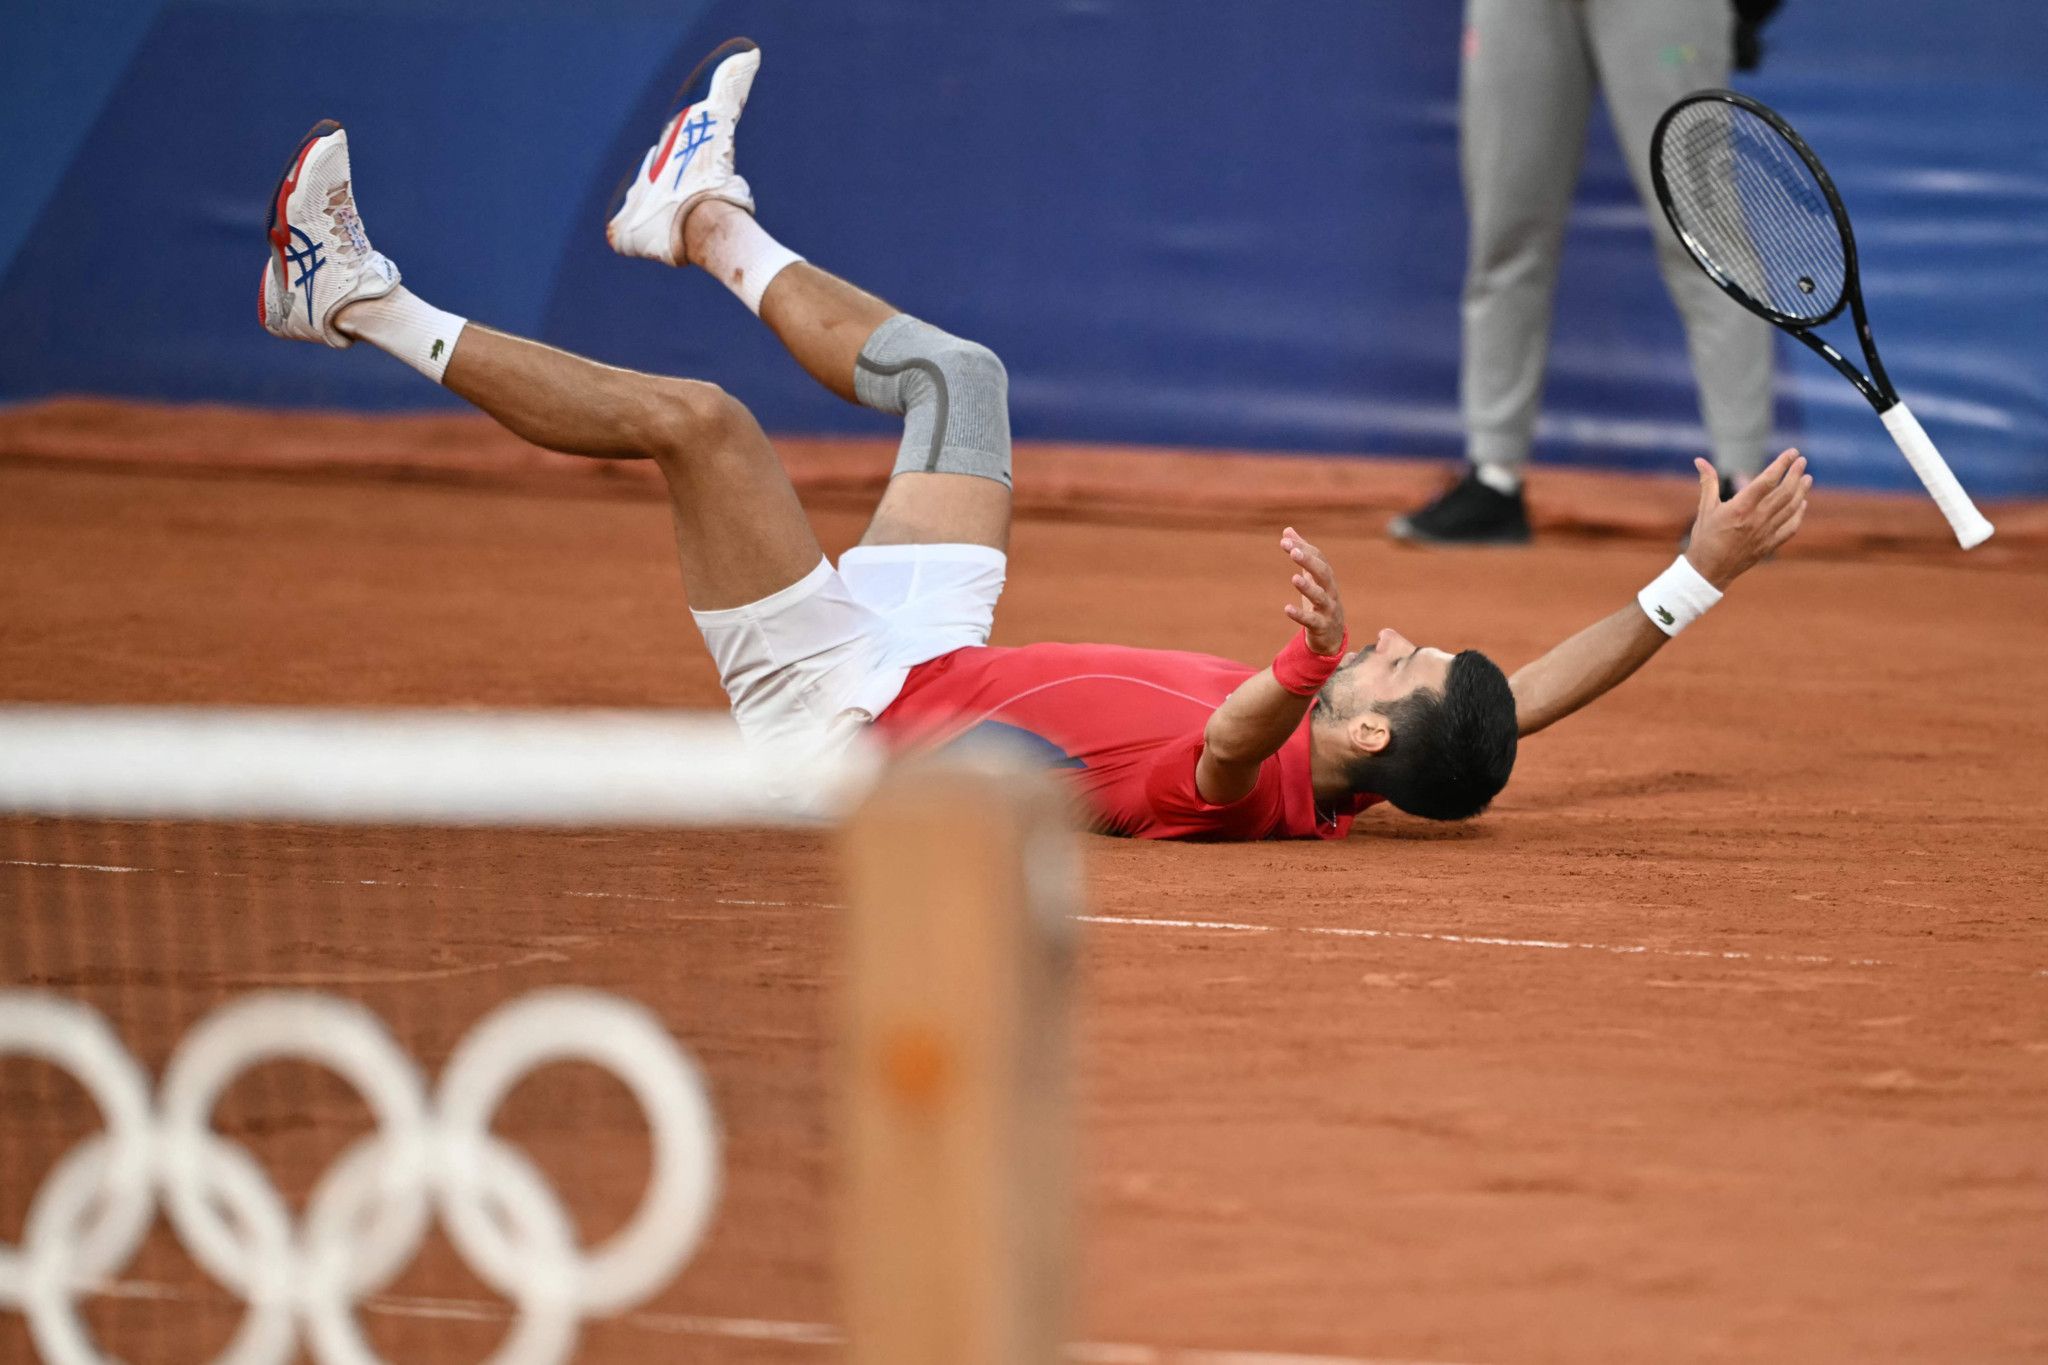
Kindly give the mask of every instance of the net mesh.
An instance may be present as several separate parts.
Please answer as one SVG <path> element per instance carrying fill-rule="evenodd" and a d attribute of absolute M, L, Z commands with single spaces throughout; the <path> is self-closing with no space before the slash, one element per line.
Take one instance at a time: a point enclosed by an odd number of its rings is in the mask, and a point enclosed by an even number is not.
<path fill-rule="evenodd" d="M 1735 286 L 1750 301 L 1797 322 L 1815 323 L 1827 319 L 1840 307 L 1848 278 L 1845 242 L 1819 177 L 1798 150 L 1771 123 L 1745 107 L 1714 98 L 1681 105 L 1664 126 L 1655 153 L 1664 178 L 1676 228 L 1703 265 Z"/>
<path fill-rule="evenodd" d="M 441 721 L 0 710 L 0 1359 L 13 1360 L 363 1360 L 746 1358 L 733 1310 L 798 1336 L 829 1316 L 820 991 L 837 916 L 817 802 L 778 806 L 760 793 L 789 768 L 748 757 L 729 733 L 673 721 L 471 716 Z M 839 790 L 844 766 L 808 772 L 807 791 Z M 211 770 L 198 750 L 239 756 Z"/>

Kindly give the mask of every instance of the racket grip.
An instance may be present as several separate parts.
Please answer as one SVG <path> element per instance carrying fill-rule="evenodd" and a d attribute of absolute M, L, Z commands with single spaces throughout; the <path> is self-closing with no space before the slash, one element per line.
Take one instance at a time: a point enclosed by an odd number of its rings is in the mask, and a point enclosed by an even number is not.
<path fill-rule="evenodd" d="M 1905 402 L 1901 401 L 1880 413 L 1881 420 L 1934 501 L 1947 519 L 1961 547 L 1968 551 L 1993 535 L 1993 526 L 1978 510 Z"/>

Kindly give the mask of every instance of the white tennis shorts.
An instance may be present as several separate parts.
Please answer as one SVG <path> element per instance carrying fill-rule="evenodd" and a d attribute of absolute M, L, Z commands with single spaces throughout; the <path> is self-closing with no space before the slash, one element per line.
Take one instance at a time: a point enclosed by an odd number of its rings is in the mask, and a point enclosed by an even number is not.
<path fill-rule="evenodd" d="M 990 547 L 964 543 L 854 547 L 843 554 L 837 569 L 826 559 L 799 581 L 763 599 L 737 608 L 692 613 L 714 660 L 741 732 L 754 743 L 798 745 L 829 741 L 842 729 L 874 719 L 896 699 L 912 667 L 956 649 L 986 644 L 1006 575 L 1006 554 Z"/>

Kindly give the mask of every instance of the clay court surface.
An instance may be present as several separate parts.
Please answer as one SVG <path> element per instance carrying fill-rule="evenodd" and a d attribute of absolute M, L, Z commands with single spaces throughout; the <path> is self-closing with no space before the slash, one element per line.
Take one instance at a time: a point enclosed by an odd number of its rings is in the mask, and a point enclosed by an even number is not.
<path fill-rule="evenodd" d="M 1451 828 L 1376 812 L 1340 845 L 1154 846 L 1092 838 L 1080 1016 L 1082 1263 L 1076 1358 L 1101 1362 L 1335 1361 L 2041 1360 L 2048 1352 L 2048 568 L 2024 537 L 1997 556 L 1941 551 L 1924 502 L 1819 498 L 1811 542 L 1738 584 L 1725 604 L 1613 697 L 1528 743 L 1510 789 L 1486 818 Z M 143 867 L 141 874 L 7 865 L 0 884 L 29 976 L 105 1007 L 152 1068 L 203 1010 L 252 985 L 326 985 L 370 1002 L 432 1071 L 472 1021 L 513 992 L 572 979 L 646 1000 L 702 1061 L 725 1129 L 727 1189 L 709 1240 L 681 1279 L 645 1311 L 589 1332 L 590 1360 L 831 1361 L 829 1064 L 838 890 L 828 842 L 781 834 L 455 835 L 424 851 L 402 835 L 75 827 L 56 837 L 18 824 L 0 830 L 7 859 Z M 105 461 L 36 449 L 0 462 L 0 699 L 73 702 L 712 707 L 722 699 L 677 591 L 665 509 L 637 475 L 576 480 L 537 466 L 516 478 L 192 459 L 152 469 L 130 430 Z M 1558 482 L 1625 514 L 1518 552 L 1402 552 L 1376 533 L 1412 470 L 1319 510 L 1311 464 L 1284 464 L 1292 489 L 1236 463 L 1220 504 L 1072 493 L 1020 519 L 996 643 L 1098 639 L 1265 658 L 1284 634 L 1275 506 L 1331 553 L 1357 630 L 1391 623 L 1421 642 L 1486 648 L 1510 668 L 1621 604 L 1667 560 L 1689 496 L 1679 483 Z M 521 1091 L 502 1128 L 530 1144 L 593 1236 L 617 1225 L 641 1185 L 647 1145 L 623 1091 L 596 1076 Z M 234 1307 L 162 1236 L 91 1318 L 127 1359 L 180 1359 L 224 1340 Z M 439 1248 L 365 1315 L 374 1339 L 404 1359 L 479 1360 L 502 1327 L 490 1297 Z M 338 1083 L 236 1091 L 283 1170 L 317 1170 L 367 1119 Z M 859 535 L 858 480 L 807 482 L 828 551 Z M 0 1190 L 0 1237 L 18 1238 L 26 1189 Z M 25 1359 L 22 1320 L 0 1314 L 0 1359 Z M 495 449 L 476 426 L 451 424 L 450 449 Z"/>

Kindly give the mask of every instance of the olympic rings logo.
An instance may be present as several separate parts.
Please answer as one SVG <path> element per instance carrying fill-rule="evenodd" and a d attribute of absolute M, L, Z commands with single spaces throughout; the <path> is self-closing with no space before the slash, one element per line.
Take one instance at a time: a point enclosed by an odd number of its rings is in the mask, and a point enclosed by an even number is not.
<path fill-rule="evenodd" d="M 248 1305 L 220 1363 L 279 1365 L 293 1357 L 300 1331 L 321 1365 L 372 1365 L 376 1360 L 356 1321 L 355 1304 L 389 1286 L 416 1255 L 436 1210 L 455 1248 L 477 1276 L 516 1307 L 513 1326 L 492 1360 L 502 1365 L 565 1361 L 585 1317 L 612 1315 L 643 1302 L 670 1282 L 700 1241 L 717 1198 L 719 1136 L 696 1066 L 648 1011 L 601 992 L 562 989 L 532 993 L 491 1012 L 457 1046 L 431 1098 L 415 1064 L 372 1012 L 350 1001 L 305 991 L 256 993 L 218 1009 L 193 1028 L 171 1057 L 153 1108 L 147 1074 L 96 1010 L 44 993 L 0 991 L 0 1054 L 37 1058 L 67 1071 L 92 1094 L 106 1125 L 62 1156 L 30 1203 L 20 1246 L 0 1243 L 0 1306 L 20 1310 L 49 1365 L 102 1365 L 79 1314 L 79 1294 L 115 1278 L 137 1256 L 160 1198 L 175 1233 L 204 1271 Z M 524 1075 L 551 1062 L 591 1062 L 626 1083 L 652 1130 L 652 1179 L 631 1219 L 599 1247 L 580 1246 L 568 1212 L 531 1158 L 490 1131 L 497 1108 Z M 251 1152 L 212 1127 L 218 1098 L 244 1070 L 285 1057 L 321 1064 L 347 1080 L 366 1099 L 377 1126 L 341 1154 L 316 1181 L 301 1225 Z"/>

